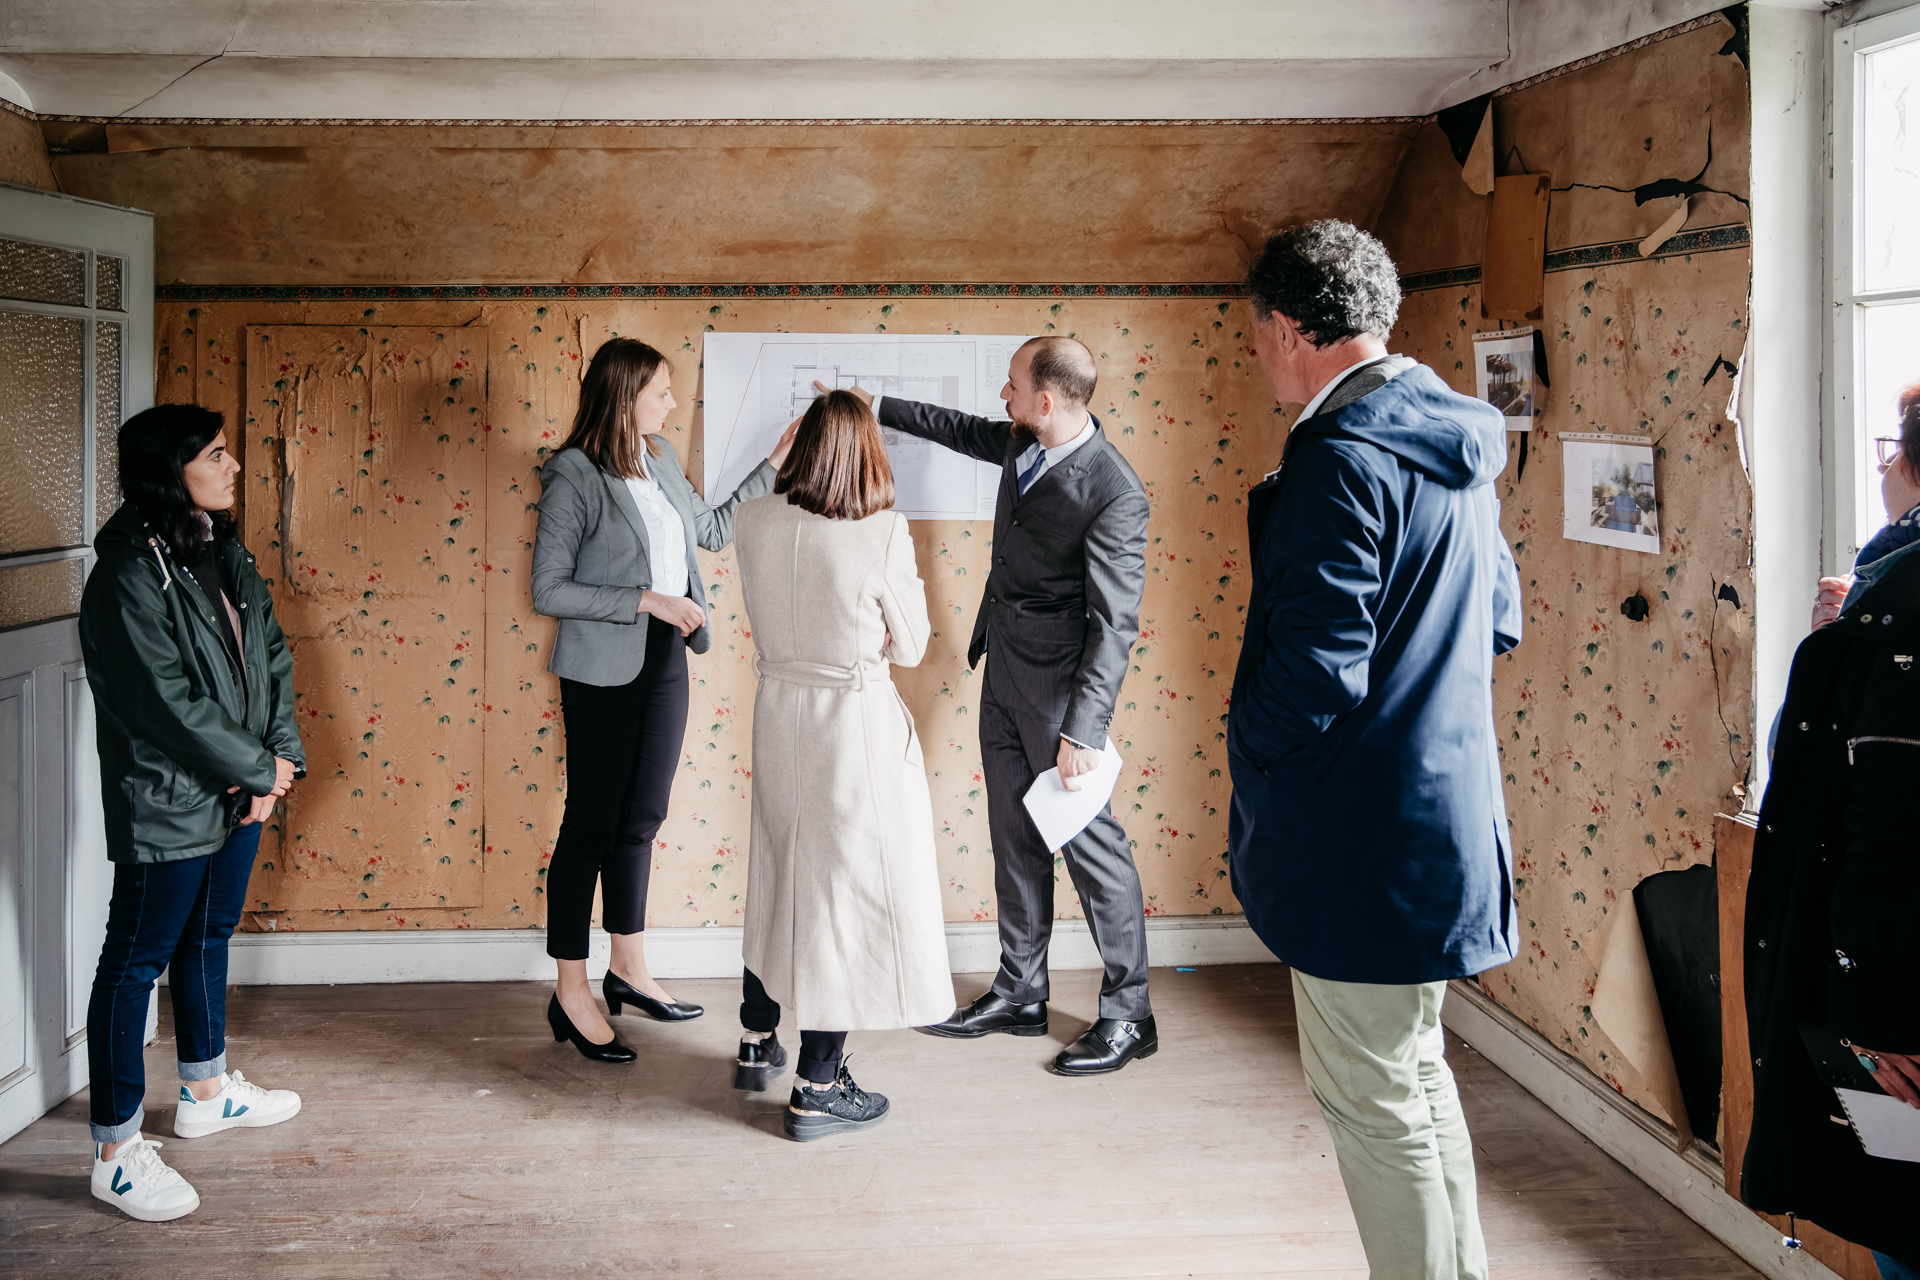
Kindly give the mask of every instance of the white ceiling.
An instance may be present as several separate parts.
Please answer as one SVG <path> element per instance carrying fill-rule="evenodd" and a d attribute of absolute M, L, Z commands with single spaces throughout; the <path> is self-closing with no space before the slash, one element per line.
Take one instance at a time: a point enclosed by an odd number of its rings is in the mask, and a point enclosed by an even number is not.
<path fill-rule="evenodd" d="M 45 115 L 151 118 L 561 119 L 844 118 L 1172 119 L 1415 116 L 1719 8 L 1716 0 L 1159 0 L 145 0 L 3 0 L 0 4 L 0 96 Z"/>

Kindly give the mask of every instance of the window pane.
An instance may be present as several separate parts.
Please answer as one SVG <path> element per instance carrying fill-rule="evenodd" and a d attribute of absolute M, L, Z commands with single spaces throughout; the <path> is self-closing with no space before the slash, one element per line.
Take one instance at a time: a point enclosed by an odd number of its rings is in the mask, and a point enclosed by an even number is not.
<path fill-rule="evenodd" d="M 117 433 L 123 419 L 122 350 L 125 325 L 103 320 L 96 324 L 95 500 L 96 508 L 95 534 L 120 505 L 117 457 Z"/>
<path fill-rule="evenodd" d="M 0 311 L 0 455 L 9 460 L 0 469 L 0 554 L 75 545 L 82 542 L 84 463 L 84 321 L 78 318 Z"/>
<path fill-rule="evenodd" d="M 1861 400 L 1864 422 L 1864 439 L 1860 454 L 1865 475 L 1859 523 L 1860 545 L 1886 522 L 1887 516 L 1880 492 L 1880 476 L 1873 440 L 1880 437 L 1899 437 L 1899 425 L 1896 400 L 1902 389 L 1920 379 L 1920 303 L 1869 307 L 1864 309 Z"/>
<path fill-rule="evenodd" d="M 71 559 L 15 568 L 0 568 L 0 628 L 17 626 L 77 613 L 82 590 L 82 559 Z"/>
<path fill-rule="evenodd" d="M 1869 290 L 1920 286 L 1920 37 L 1862 57 L 1859 64 L 1864 112 L 1861 131 L 1861 227 L 1863 278 L 1858 287 Z"/>
<path fill-rule="evenodd" d="M 85 253 L 16 240 L 0 239 L 0 298 L 85 306 Z"/>
<path fill-rule="evenodd" d="M 122 259 L 106 255 L 96 255 L 96 297 L 95 308 L 117 311 L 123 310 L 121 295 Z"/>

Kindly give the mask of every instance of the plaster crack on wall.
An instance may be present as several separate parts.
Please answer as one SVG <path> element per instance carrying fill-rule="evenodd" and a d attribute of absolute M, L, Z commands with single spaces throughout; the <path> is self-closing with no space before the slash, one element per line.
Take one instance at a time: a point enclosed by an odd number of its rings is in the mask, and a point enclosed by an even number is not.
<path fill-rule="evenodd" d="M 1633 195 L 1637 206 L 1642 206 L 1652 200 L 1706 194 L 1723 195 L 1738 202 L 1744 207 L 1750 207 L 1749 200 L 1730 191 L 1705 186 L 1702 181 L 1713 162 L 1713 127 L 1709 119 L 1706 161 L 1693 179 L 1667 178 L 1659 179 L 1630 188 L 1604 184 L 1577 182 L 1552 188 L 1553 193 L 1576 189 L 1601 190 Z"/>
<path fill-rule="evenodd" d="M 220 51 L 202 60 L 170 80 L 158 90 L 119 112 L 116 116 L 123 117 L 137 110 L 182 82 L 205 66 L 228 55 L 248 16 L 243 8 Z"/>

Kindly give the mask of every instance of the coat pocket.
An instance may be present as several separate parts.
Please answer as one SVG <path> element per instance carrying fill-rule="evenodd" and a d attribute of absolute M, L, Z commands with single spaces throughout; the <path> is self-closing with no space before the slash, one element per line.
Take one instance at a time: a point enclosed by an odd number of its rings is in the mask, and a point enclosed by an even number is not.
<path fill-rule="evenodd" d="M 907 740 L 903 755 L 904 762 L 917 768 L 924 768 L 924 755 L 917 734 L 917 727 L 909 709 L 898 691 L 895 685 L 892 690 L 897 705 L 903 718 L 907 732 Z"/>

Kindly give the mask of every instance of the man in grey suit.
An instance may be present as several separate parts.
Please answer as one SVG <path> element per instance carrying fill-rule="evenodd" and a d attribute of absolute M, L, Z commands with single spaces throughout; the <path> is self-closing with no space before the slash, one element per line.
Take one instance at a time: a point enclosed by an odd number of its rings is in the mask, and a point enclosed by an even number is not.
<path fill-rule="evenodd" d="M 993 846 L 1002 958 L 991 990 L 926 1032 L 970 1039 L 998 1031 L 1032 1037 L 1047 1033 L 1047 953 L 1054 913 L 1054 858 L 1024 808 L 1023 796 L 1039 774 L 1057 765 L 1066 784 L 1097 766 L 1138 629 L 1149 506 L 1142 483 L 1087 409 L 1098 376 L 1091 352 L 1072 337 L 1032 338 L 1013 355 L 1003 395 L 1012 422 L 997 422 L 932 405 L 883 396 L 874 406 L 881 423 L 1003 467 L 992 543 L 993 564 L 969 649 L 970 666 L 988 658 L 978 717 Z M 1081 1039 L 1055 1057 L 1053 1070 L 1064 1075 L 1100 1075 L 1157 1051 L 1157 1038 L 1149 1004 L 1143 898 L 1125 831 L 1106 807 L 1061 851 L 1105 967 L 1098 1019 Z"/>

